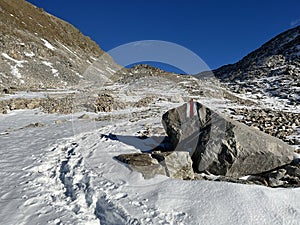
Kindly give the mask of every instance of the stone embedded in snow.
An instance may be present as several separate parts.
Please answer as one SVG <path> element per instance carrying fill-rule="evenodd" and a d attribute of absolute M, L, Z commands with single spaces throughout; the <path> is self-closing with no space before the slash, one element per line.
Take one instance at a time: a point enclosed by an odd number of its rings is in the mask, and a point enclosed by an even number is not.
<path fill-rule="evenodd" d="M 176 151 L 187 151 L 191 154 L 195 171 L 199 172 L 206 171 L 218 175 L 222 175 L 234 177 L 240 177 L 245 175 L 261 173 L 290 163 L 293 159 L 293 148 L 282 141 L 269 135 L 240 123 L 225 118 L 197 102 L 191 102 L 170 110 L 163 115 L 162 120 L 165 129 Z"/>
<path fill-rule="evenodd" d="M 145 179 L 149 179 L 154 177 L 156 174 L 166 175 L 164 167 L 155 159 L 150 156 L 152 155 L 145 153 L 135 153 L 131 154 L 122 154 L 116 157 L 118 160 L 128 165 L 131 170 L 139 172 L 143 175 Z"/>
<path fill-rule="evenodd" d="M 180 151 L 177 151 L 173 152 L 158 152 L 152 153 L 152 157 L 157 159 L 161 165 L 162 164 L 165 168 L 166 172 L 166 175 L 172 178 L 181 179 L 185 179 L 183 180 L 190 179 L 194 179 L 194 172 L 192 166 L 192 161 L 190 156 L 188 152 Z"/>
<path fill-rule="evenodd" d="M 90 119 L 90 116 L 88 114 L 84 114 L 78 117 L 80 119 Z"/>
<path fill-rule="evenodd" d="M 134 171 L 141 172 L 146 179 L 152 178 L 156 175 L 160 174 L 161 175 L 165 175 L 172 178 L 181 179 L 194 179 L 194 174 L 192 166 L 192 161 L 188 152 L 154 152 L 150 154 L 145 153 L 121 154 L 115 158 L 126 164 Z"/>

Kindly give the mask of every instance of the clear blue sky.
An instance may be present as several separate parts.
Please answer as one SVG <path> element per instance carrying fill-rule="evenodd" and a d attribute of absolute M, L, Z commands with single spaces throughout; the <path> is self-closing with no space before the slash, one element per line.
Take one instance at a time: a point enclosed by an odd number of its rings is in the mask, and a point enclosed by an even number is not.
<path fill-rule="evenodd" d="M 130 42 L 142 40 L 162 40 L 176 43 L 190 49 L 202 58 L 210 68 L 214 69 L 226 64 L 234 63 L 276 35 L 300 24 L 300 0 L 294 0 L 251 0 L 246 1 L 240 0 L 216 1 L 218 0 L 192 1 L 188 0 L 182 1 L 153 0 L 149 1 L 135 0 L 84 0 L 27 0 L 35 5 L 56 16 L 69 22 L 79 29 L 86 35 L 96 41 L 103 50 L 107 51 L 120 45 Z"/>

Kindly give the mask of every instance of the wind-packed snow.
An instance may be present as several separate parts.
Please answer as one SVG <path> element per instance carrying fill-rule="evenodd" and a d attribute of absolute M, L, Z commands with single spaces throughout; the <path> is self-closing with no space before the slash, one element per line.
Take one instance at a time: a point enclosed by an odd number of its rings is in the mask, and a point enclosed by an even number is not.
<path fill-rule="evenodd" d="M 52 67 L 52 63 L 46 61 L 42 61 L 43 64 L 49 67 Z"/>
<path fill-rule="evenodd" d="M 24 52 L 24 55 L 28 57 L 34 57 L 36 55 L 32 52 Z"/>
<path fill-rule="evenodd" d="M 44 43 L 45 47 L 49 48 L 51 50 L 55 50 L 55 47 L 48 41 L 42 38 L 41 39 Z"/>
<path fill-rule="evenodd" d="M 67 47 L 61 43 L 59 41 L 58 43 L 70 53 L 72 54 L 79 59 L 80 59 L 78 55 L 76 54 L 77 53 L 71 50 Z"/>
<path fill-rule="evenodd" d="M 51 71 L 54 77 L 60 76 L 59 75 L 59 74 L 58 70 L 54 68 L 52 63 L 47 61 L 42 61 L 43 64 L 51 68 Z"/>
<path fill-rule="evenodd" d="M 168 101 L 175 93 L 185 97 L 188 93 L 170 81 L 161 81 L 156 77 L 140 79 L 140 83 L 124 85 L 113 85 L 105 88 L 111 92 L 118 91 L 121 101 L 134 102 L 144 97 L 156 94 L 161 97 L 148 107 L 137 108 L 133 107 L 100 114 L 88 113 L 90 119 L 79 119 L 81 113 L 71 115 L 45 114 L 37 110 L 21 110 L 10 112 L 6 115 L 0 115 L 0 178 L 2 182 L 0 189 L 0 224 L 92 224 L 113 225 L 162 224 L 167 225 L 210 224 L 299 224 L 300 210 L 300 189 L 273 189 L 256 185 L 246 185 L 223 182 L 176 180 L 160 175 L 146 181 L 139 172 L 133 172 L 123 164 L 113 158 L 120 154 L 147 151 L 160 144 L 164 137 L 160 132 L 153 132 L 148 139 L 136 138 L 139 134 L 147 129 L 162 131 L 161 116 L 166 110 L 182 104 Z M 97 122 L 92 118 L 109 116 L 113 119 Z M 225 103 L 220 100 L 219 108 Z"/>
<path fill-rule="evenodd" d="M 11 67 L 11 74 L 15 76 L 16 78 L 20 79 L 21 84 L 22 83 L 24 83 L 24 80 L 21 79 L 22 78 L 22 74 L 20 73 L 18 68 L 22 68 L 23 67 L 23 63 L 27 62 L 23 60 L 17 60 L 11 57 L 7 54 L 5 53 L 0 54 L 5 58 L 13 62 L 14 64 L 15 65 L 10 65 Z"/>
<path fill-rule="evenodd" d="M 148 123 L 160 126 L 160 118 L 151 118 L 135 123 L 124 121 L 108 124 L 89 121 L 82 121 L 70 116 L 47 115 L 37 111 L 21 110 L 0 117 L 1 167 L 0 212 L 1 224 L 124 224 L 298 224 L 300 214 L 299 189 L 272 189 L 264 187 L 217 182 L 199 181 L 180 181 L 161 176 L 146 181 L 139 173 L 131 171 L 112 157 L 121 153 L 138 152 L 148 144 L 140 143 L 136 149 L 134 138 L 138 130 L 142 129 L 144 124 Z M 29 124 L 38 122 L 43 123 L 44 127 L 25 127 Z M 114 140 L 106 137 L 110 133 L 116 134 L 118 138 Z M 61 124 L 54 124 L 57 119 L 65 121 Z M 74 126 L 81 129 L 77 132 L 73 133 Z"/>

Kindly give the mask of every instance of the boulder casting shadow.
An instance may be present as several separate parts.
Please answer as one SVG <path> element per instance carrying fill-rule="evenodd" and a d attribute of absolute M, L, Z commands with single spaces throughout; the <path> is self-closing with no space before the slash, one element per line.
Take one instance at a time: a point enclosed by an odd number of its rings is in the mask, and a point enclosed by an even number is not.
<path fill-rule="evenodd" d="M 154 136 L 150 137 L 144 136 L 132 136 L 120 135 L 109 133 L 108 135 L 104 134 L 100 134 L 100 137 L 103 138 L 118 141 L 124 143 L 124 144 L 132 146 L 144 153 L 149 153 L 153 151 L 172 151 L 174 150 L 173 146 L 170 141 L 169 137 L 165 136 Z"/>
<path fill-rule="evenodd" d="M 292 162 L 294 151 L 293 147 L 276 138 L 238 122 L 228 119 L 199 103 L 192 101 L 179 107 L 171 109 L 163 115 L 162 120 L 163 125 L 176 151 L 188 151 L 192 157 L 193 163 L 193 167 L 196 172 L 202 172 L 206 171 L 213 174 L 237 178 L 246 175 L 262 173 L 274 169 Z"/>
<path fill-rule="evenodd" d="M 159 137 L 154 136 L 150 137 L 141 136 L 143 137 L 129 136 L 117 135 L 111 134 L 107 135 L 101 134 L 101 138 L 104 138 L 112 140 L 117 141 L 133 146 L 141 151 L 141 153 L 122 154 L 114 157 L 118 161 L 123 163 L 129 168 L 133 171 L 136 171 L 141 173 L 145 179 L 149 179 L 154 177 L 156 175 L 164 175 L 172 178 L 181 179 L 187 180 L 194 179 L 194 172 L 192 166 L 192 161 L 188 152 L 184 151 L 176 152 L 178 151 L 173 151 L 174 149 L 168 137 L 163 136 Z"/>

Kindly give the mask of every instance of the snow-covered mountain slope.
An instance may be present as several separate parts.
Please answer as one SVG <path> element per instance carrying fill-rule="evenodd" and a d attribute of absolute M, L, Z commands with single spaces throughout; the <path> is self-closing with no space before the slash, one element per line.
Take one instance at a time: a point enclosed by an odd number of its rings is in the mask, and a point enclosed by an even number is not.
<path fill-rule="evenodd" d="M 175 75 L 155 76 L 141 76 L 137 75 L 128 80 L 105 85 L 102 89 L 118 98 L 124 105 L 124 109 L 98 113 L 83 112 L 70 115 L 46 114 L 37 110 L 27 110 L 13 111 L 0 117 L 1 168 L 0 175 L 3 183 L 0 187 L 0 212 L 1 224 L 100 224 L 104 225 L 139 224 L 237 224 L 298 224 L 300 213 L 300 205 L 298 200 L 300 189 L 274 189 L 253 185 L 245 185 L 222 182 L 212 182 L 200 180 L 188 181 L 171 179 L 164 176 L 157 176 L 151 179 L 145 180 L 140 173 L 134 172 L 113 158 L 119 154 L 146 151 L 152 149 L 162 141 L 165 135 L 161 122 L 161 116 L 167 110 L 176 106 L 193 97 L 221 112 L 225 113 L 228 106 L 235 108 L 242 107 L 231 101 L 222 97 L 226 90 L 218 89 L 213 80 L 200 81 L 192 77 Z M 137 103 L 146 98 L 153 101 L 145 101 L 143 105 Z M 198 91 L 206 89 L 205 95 L 200 95 Z M 84 97 L 83 93 L 76 93 Z"/>
<path fill-rule="evenodd" d="M 299 26 L 282 33 L 272 39 L 263 45 L 258 49 L 251 53 L 235 64 L 227 65 L 213 71 L 214 74 L 223 81 L 227 82 L 230 88 L 237 93 L 245 94 L 249 97 L 269 101 L 268 97 L 276 97 L 285 106 L 291 105 L 295 106 L 299 106 L 300 102 L 300 26 Z"/>
<path fill-rule="evenodd" d="M 242 98 L 244 101 L 239 108 L 232 108 L 231 110 L 232 117 L 250 126 L 253 126 L 265 132 L 281 139 L 292 145 L 300 145 L 298 140 L 300 124 L 299 119 L 300 105 L 300 27 L 299 26 L 282 33 L 272 39 L 253 52 L 249 54 L 241 60 L 235 64 L 227 65 L 213 71 L 206 71 L 195 76 L 201 80 L 205 77 L 217 77 L 220 81 L 219 86 L 222 86 L 230 95 L 225 94 L 223 98 L 230 98 L 233 96 L 237 97 L 237 101 L 241 103 Z M 241 106 L 244 104 L 251 105 L 251 108 Z M 227 110 L 232 107 L 228 105 Z"/>
<path fill-rule="evenodd" d="M 0 178 L 3 182 L 0 186 L 0 224 L 100 224 L 105 225 L 148 224 L 299 224 L 300 210 L 300 189 L 273 189 L 261 186 L 194 180 L 187 181 L 171 179 L 160 175 L 148 180 L 144 179 L 140 173 L 134 172 L 113 158 L 119 154 L 146 151 L 156 148 L 165 138 L 165 132 L 161 123 L 161 115 L 169 109 L 180 105 L 192 98 L 219 112 L 256 127 L 281 138 L 291 137 L 295 146 L 300 141 L 299 114 L 296 95 L 292 95 L 286 85 L 291 85 L 291 91 L 296 93 L 298 89 L 294 88 L 299 59 L 295 48 L 299 42 L 299 27 L 275 38 L 262 49 L 248 56 L 238 64 L 221 68 L 214 73 L 227 81 L 239 94 L 229 91 L 226 85 L 212 76 L 200 79 L 168 73 L 145 65 L 118 71 L 120 67 L 106 54 L 98 63 L 93 62 L 104 53 L 96 44 L 70 25 L 50 15 L 22 0 L 0 0 L 0 87 L 8 92 L 10 87 L 21 89 L 34 89 L 34 92 L 21 92 L 0 96 L 0 101 L 4 103 L 5 114 L 0 114 Z M 287 98 L 280 99 L 260 82 L 251 83 L 255 74 L 260 74 L 254 78 L 269 80 L 287 94 Z M 284 65 L 290 65 L 292 75 L 280 72 Z M 279 73 L 283 84 L 278 86 L 275 81 Z M 240 85 L 250 92 L 243 93 Z M 283 44 L 282 51 L 278 50 L 279 43 Z M 49 88 L 60 88 L 65 88 L 61 90 L 49 90 Z M 232 75 L 238 79 L 225 79 Z M 37 88 L 48 88 L 38 92 Z M 64 90 L 71 87 L 77 90 Z M 268 117 L 273 119 L 265 122 Z M 255 90 L 260 93 L 255 96 Z"/>
<path fill-rule="evenodd" d="M 78 83 L 87 67 L 91 65 L 94 61 L 103 56 L 102 67 L 103 71 L 108 72 L 108 68 L 114 69 L 115 65 L 114 61 L 100 49 L 97 44 L 88 37 L 84 36 L 80 31 L 70 24 L 53 16 L 23 0 L 0 0 L 0 91 L 11 87 L 21 89 L 52 88 L 66 88 Z"/>

